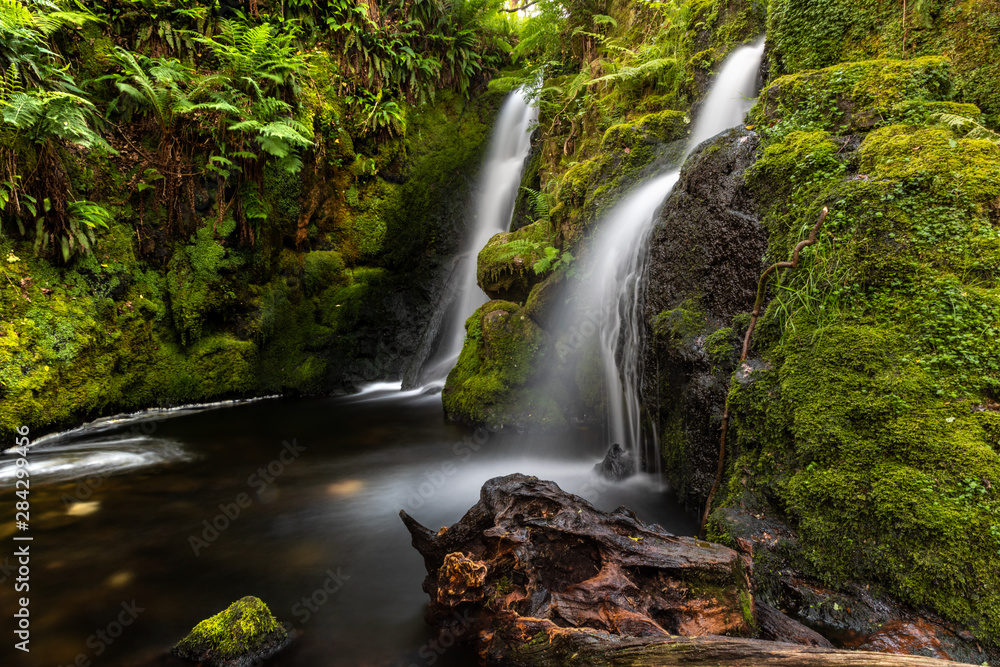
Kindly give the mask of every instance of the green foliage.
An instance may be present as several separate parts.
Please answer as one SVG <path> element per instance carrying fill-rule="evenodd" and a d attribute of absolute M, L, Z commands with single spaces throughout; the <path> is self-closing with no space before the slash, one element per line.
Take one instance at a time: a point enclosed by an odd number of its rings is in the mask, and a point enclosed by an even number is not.
<path fill-rule="evenodd" d="M 975 139 L 985 139 L 1000 144 L 1000 133 L 995 132 L 985 127 L 972 118 L 957 114 L 951 113 L 935 113 L 930 118 L 948 127 L 957 133 L 961 133 L 968 138 Z"/>
<path fill-rule="evenodd" d="M 59 65 L 60 58 L 49 40 L 65 26 L 81 26 L 88 23 L 101 21 L 98 17 L 81 8 L 81 11 L 63 11 L 55 3 L 39 0 L 0 0 L 0 70 L 25 80 L 32 88 L 40 87 L 51 90 L 79 93 L 73 80 Z"/>
<path fill-rule="evenodd" d="M 233 108 L 209 102 L 210 85 L 214 78 L 192 86 L 193 70 L 176 60 L 161 58 L 148 58 L 130 52 L 122 48 L 115 48 L 114 55 L 124 74 L 112 74 L 107 77 L 115 82 L 115 86 L 123 95 L 120 100 L 114 100 L 109 107 L 109 113 L 120 113 L 124 120 L 129 120 L 137 110 L 148 110 L 156 121 L 163 140 L 167 142 L 176 130 L 176 125 L 182 116 L 204 111 L 237 111 Z"/>
<path fill-rule="evenodd" d="M 93 104 L 77 95 L 63 92 L 34 90 L 30 92 L 15 92 L 7 99 L 0 99 L 3 121 L 35 143 L 40 145 L 52 141 L 64 141 L 86 148 L 109 148 L 106 143 L 92 128 L 95 123 L 95 108 Z"/>

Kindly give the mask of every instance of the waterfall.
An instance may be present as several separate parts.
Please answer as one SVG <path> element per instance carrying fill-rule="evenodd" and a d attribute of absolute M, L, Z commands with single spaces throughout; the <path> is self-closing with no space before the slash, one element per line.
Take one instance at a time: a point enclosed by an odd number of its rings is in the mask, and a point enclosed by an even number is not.
<path fill-rule="evenodd" d="M 679 178 L 678 169 L 643 184 L 616 206 L 598 225 L 599 231 L 590 243 L 591 253 L 587 260 L 577 300 L 584 305 L 587 318 L 595 318 L 606 394 L 609 444 L 619 443 L 631 451 L 639 463 L 642 455 L 659 467 L 658 445 L 655 437 L 643 447 L 639 386 L 640 376 L 639 360 L 642 337 L 641 303 L 649 241 L 657 213 Z M 726 60 L 717 76 L 696 120 L 685 157 L 706 139 L 741 123 L 752 102 L 764 48 L 763 38 L 757 44 L 737 49 Z"/>
<path fill-rule="evenodd" d="M 464 344 L 465 322 L 489 298 L 477 285 L 477 254 L 495 234 L 509 231 L 514 208 L 531 142 L 531 134 L 537 122 L 538 108 L 530 102 L 524 87 L 513 92 L 505 101 L 498 116 L 476 192 L 476 214 L 455 267 L 420 346 L 429 351 L 417 355 L 415 366 L 408 373 L 403 386 L 418 386 L 441 387 L 455 364 Z"/>
<path fill-rule="evenodd" d="M 752 108 L 756 92 L 756 83 L 765 46 L 764 38 L 753 45 L 739 48 L 727 58 L 714 81 L 708 95 L 704 101 L 694 124 L 685 157 L 704 141 L 725 130 L 741 124 L 748 111 Z"/>

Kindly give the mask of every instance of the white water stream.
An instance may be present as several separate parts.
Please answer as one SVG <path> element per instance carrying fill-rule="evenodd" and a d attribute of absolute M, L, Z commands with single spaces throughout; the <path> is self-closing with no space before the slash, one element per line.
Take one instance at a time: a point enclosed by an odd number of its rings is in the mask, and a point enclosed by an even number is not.
<path fill-rule="evenodd" d="M 477 285 L 477 255 L 493 236 L 509 230 L 524 168 L 530 149 L 532 132 L 537 122 L 538 109 L 526 96 L 524 89 L 518 89 L 507 98 L 499 114 L 476 194 L 476 215 L 457 268 L 447 286 L 436 315 L 440 324 L 435 333 L 438 340 L 437 349 L 421 370 L 417 382 L 424 389 L 443 386 L 448 374 L 455 364 L 464 344 L 466 320 L 489 298 Z"/>
<path fill-rule="evenodd" d="M 598 225 L 598 231 L 591 244 L 592 252 L 586 261 L 576 302 L 583 305 L 576 318 L 596 318 L 605 388 L 607 393 L 607 425 L 610 443 L 620 443 L 639 460 L 643 444 L 639 390 L 640 374 L 639 360 L 642 342 L 642 294 L 650 237 L 658 211 L 678 180 L 679 169 L 655 178 L 640 186 L 613 209 Z M 685 155 L 689 154 L 703 141 L 742 122 L 756 92 L 756 79 L 763 55 L 764 41 L 760 40 L 757 44 L 737 49 L 724 62 L 698 115 Z M 646 442 L 647 461 L 658 467 L 659 461 L 655 432 L 651 442 Z"/>

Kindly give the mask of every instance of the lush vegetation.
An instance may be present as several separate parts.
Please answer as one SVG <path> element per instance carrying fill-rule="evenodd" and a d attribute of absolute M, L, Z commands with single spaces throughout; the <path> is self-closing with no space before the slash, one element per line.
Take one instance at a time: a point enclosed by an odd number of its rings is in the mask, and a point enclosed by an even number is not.
<path fill-rule="evenodd" d="M 182 6 L 158 0 L 59 2 L 0 2 L 0 269 L 5 274 L 0 299 L 0 430 L 62 424 L 107 410 L 274 391 L 315 391 L 343 386 L 349 374 L 379 376 L 402 363 L 401 352 L 374 344 L 378 333 L 430 298 L 419 288 L 454 244 L 464 205 L 439 195 L 467 190 L 499 96 L 483 94 L 490 76 L 510 59 L 512 24 L 497 2 L 410 1 L 360 4 L 299 1 L 278 3 L 196 2 Z"/>
<path fill-rule="evenodd" d="M 495 0 L 433 0 L 234 2 L 2 0 L 0 11 L 0 428 L 52 428 L 115 409 L 276 392 L 318 392 L 400 373 L 443 259 L 454 251 L 468 191 L 502 93 L 524 85 L 540 104 L 539 130 L 517 205 L 514 231 L 494 238 L 479 255 L 479 282 L 494 299 L 468 319 L 466 345 L 442 397 L 450 419 L 489 426 L 562 427 L 571 419 L 599 421 L 606 399 L 599 359 L 587 330 L 562 330 L 554 314 L 589 251 L 596 221 L 634 185 L 680 160 L 693 108 L 727 53 L 769 31 L 770 78 L 749 122 L 761 144 L 741 182 L 760 213 L 769 262 L 784 260 L 826 205 L 832 212 L 818 244 L 804 252 L 802 265 L 774 283 L 754 341 L 751 370 L 730 391 L 733 439 L 711 535 L 737 543 L 727 509 L 777 516 L 797 531 L 780 564 L 837 586 L 852 579 L 963 624 L 986 642 L 1000 642 L 1000 496 L 1000 345 L 1000 234 L 1000 92 L 1000 6 L 996 1 L 772 0 L 766 3 L 713 0 L 540 0 L 521 14 Z M 729 383 L 748 316 L 709 322 L 695 293 L 685 294 L 649 324 L 657 344 L 704 350 L 711 376 Z M 680 412 L 664 403 L 661 435 L 676 488 L 698 494 L 678 457 L 694 455 Z"/>

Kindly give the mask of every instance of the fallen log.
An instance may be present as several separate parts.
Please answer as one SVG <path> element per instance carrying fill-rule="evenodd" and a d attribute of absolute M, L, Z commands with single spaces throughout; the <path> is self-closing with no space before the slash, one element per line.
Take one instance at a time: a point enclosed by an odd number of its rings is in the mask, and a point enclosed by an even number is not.
<path fill-rule="evenodd" d="M 473 641 L 486 664 L 636 666 L 669 665 L 797 666 L 926 667 L 957 664 L 937 659 L 831 649 L 829 641 L 773 608 L 758 606 L 750 587 L 748 558 L 722 545 L 669 534 L 657 525 L 645 525 L 626 507 L 605 514 L 582 498 L 562 491 L 555 483 L 517 474 L 486 481 L 479 500 L 456 525 L 433 532 L 402 511 L 400 515 L 428 570 L 422 588 L 431 597 L 425 617 L 451 640 Z M 757 634 L 791 643 L 749 639 Z"/>
<path fill-rule="evenodd" d="M 586 665 L 590 667 L 717 667 L 721 665 L 728 667 L 955 667 L 960 664 L 934 658 L 820 648 L 762 640 L 717 636 L 656 638 L 622 638 L 589 630 L 553 628 L 543 636 L 536 632 L 534 639 L 503 657 L 503 664 L 513 667 L 570 667 L 574 665 Z"/>

